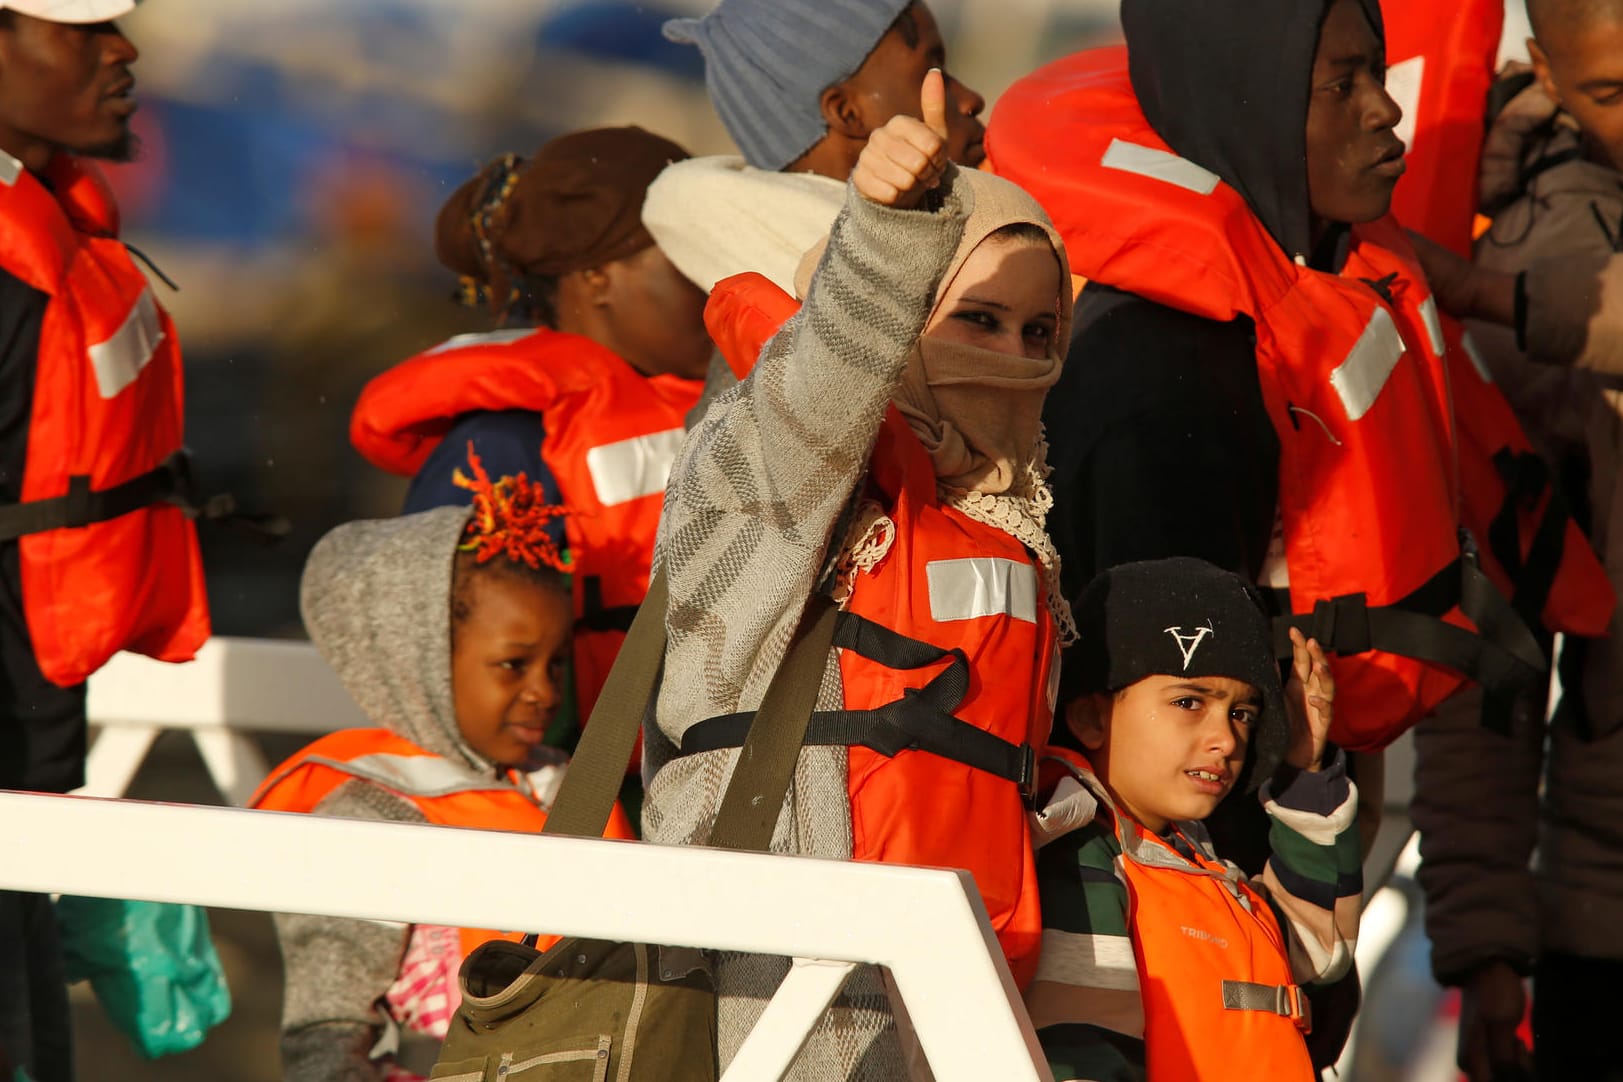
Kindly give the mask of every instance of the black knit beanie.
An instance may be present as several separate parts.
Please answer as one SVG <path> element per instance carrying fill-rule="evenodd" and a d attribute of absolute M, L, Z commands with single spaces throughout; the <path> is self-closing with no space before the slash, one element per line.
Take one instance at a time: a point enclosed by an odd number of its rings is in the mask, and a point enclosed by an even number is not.
<path fill-rule="evenodd" d="M 1264 705 L 1250 743 L 1246 787 L 1255 788 L 1272 775 L 1287 749 L 1290 728 L 1278 663 L 1274 655 L 1270 622 L 1257 591 L 1240 577 L 1199 559 L 1181 557 L 1120 565 L 1096 576 L 1072 605 L 1080 638 L 1063 654 L 1061 710 L 1074 699 L 1088 694 L 1117 692 L 1147 677 L 1158 675 L 1220 676 L 1243 681 L 1258 689 Z"/>

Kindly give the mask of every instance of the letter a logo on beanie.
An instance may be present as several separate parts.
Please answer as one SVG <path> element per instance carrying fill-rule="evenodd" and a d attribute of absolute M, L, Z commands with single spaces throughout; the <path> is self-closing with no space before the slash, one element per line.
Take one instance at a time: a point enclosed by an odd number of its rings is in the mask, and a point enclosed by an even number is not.
<path fill-rule="evenodd" d="M 1208 622 L 1207 626 L 1197 628 L 1193 634 L 1186 633 L 1181 626 L 1165 628 L 1165 632 L 1173 637 L 1183 657 L 1183 667 L 1185 671 L 1189 668 L 1198 649 L 1208 635 L 1214 635 L 1215 631 Z"/>

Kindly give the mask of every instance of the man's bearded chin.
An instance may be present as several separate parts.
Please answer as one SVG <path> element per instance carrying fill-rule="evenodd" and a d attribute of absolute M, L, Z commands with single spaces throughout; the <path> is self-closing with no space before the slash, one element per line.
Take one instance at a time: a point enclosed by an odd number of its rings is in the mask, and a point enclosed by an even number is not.
<path fill-rule="evenodd" d="M 132 131 L 126 129 L 119 137 L 113 140 L 72 151 L 79 156 L 114 163 L 129 163 L 137 158 L 141 148 L 140 140 Z"/>

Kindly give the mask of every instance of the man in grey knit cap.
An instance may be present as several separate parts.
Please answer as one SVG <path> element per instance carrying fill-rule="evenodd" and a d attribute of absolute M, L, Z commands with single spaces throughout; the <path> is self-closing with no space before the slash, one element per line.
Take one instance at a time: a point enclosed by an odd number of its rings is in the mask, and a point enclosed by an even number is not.
<path fill-rule="evenodd" d="M 918 88 L 929 68 L 946 68 L 946 49 L 934 16 L 922 0 L 724 0 L 703 19 L 675 19 L 664 25 L 668 39 L 696 45 L 704 55 L 710 99 L 743 155 L 694 159 L 672 165 L 650 189 L 644 208 L 644 223 L 677 268 L 707 292 L 722 278 L 746 271 L 760 272 L 790 293 L 801 254 L 826 236 L 843 202 L 845 183 L 870 135 L 897 114 L 918 115 Z M 983 159 L 982 96 L 947 75 L 948 154 L 953 161 L 974 167 Z"/>

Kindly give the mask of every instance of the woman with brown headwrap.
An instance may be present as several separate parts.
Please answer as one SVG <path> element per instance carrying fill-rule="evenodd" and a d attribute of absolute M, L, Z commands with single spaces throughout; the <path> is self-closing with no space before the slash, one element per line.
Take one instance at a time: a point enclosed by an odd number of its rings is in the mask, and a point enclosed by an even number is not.
<path fill-rule="evenodd" d="M 528 161 L 510 153 L 491 163 L 455 192 L 439 214 L 435 247 L 441 261 L 462 276 L 464 302 L 489 306 L 498 329 L 453 339 L 378 376 L 363 391 L 351 421 L 351 441 L 375 466 L 413 478 L 406 511 L 468 502 L 451 478 L 472 445 L 494 475 L 525 475 L 541 484 L 548 500 L 568 505 L 567 532 L 577 612 L 575 671 L 579 716 L 586 717 L 644 592 L 666 477 L 683 435 L 683 419 L 698 399 L 712 350 L 703 322 L 704 295 L 675 270 L 641 224 L 646 188 L 668 163 L 689 157 L 681 147 L 636 127 L 581 131 L 552 140 Z"/>

